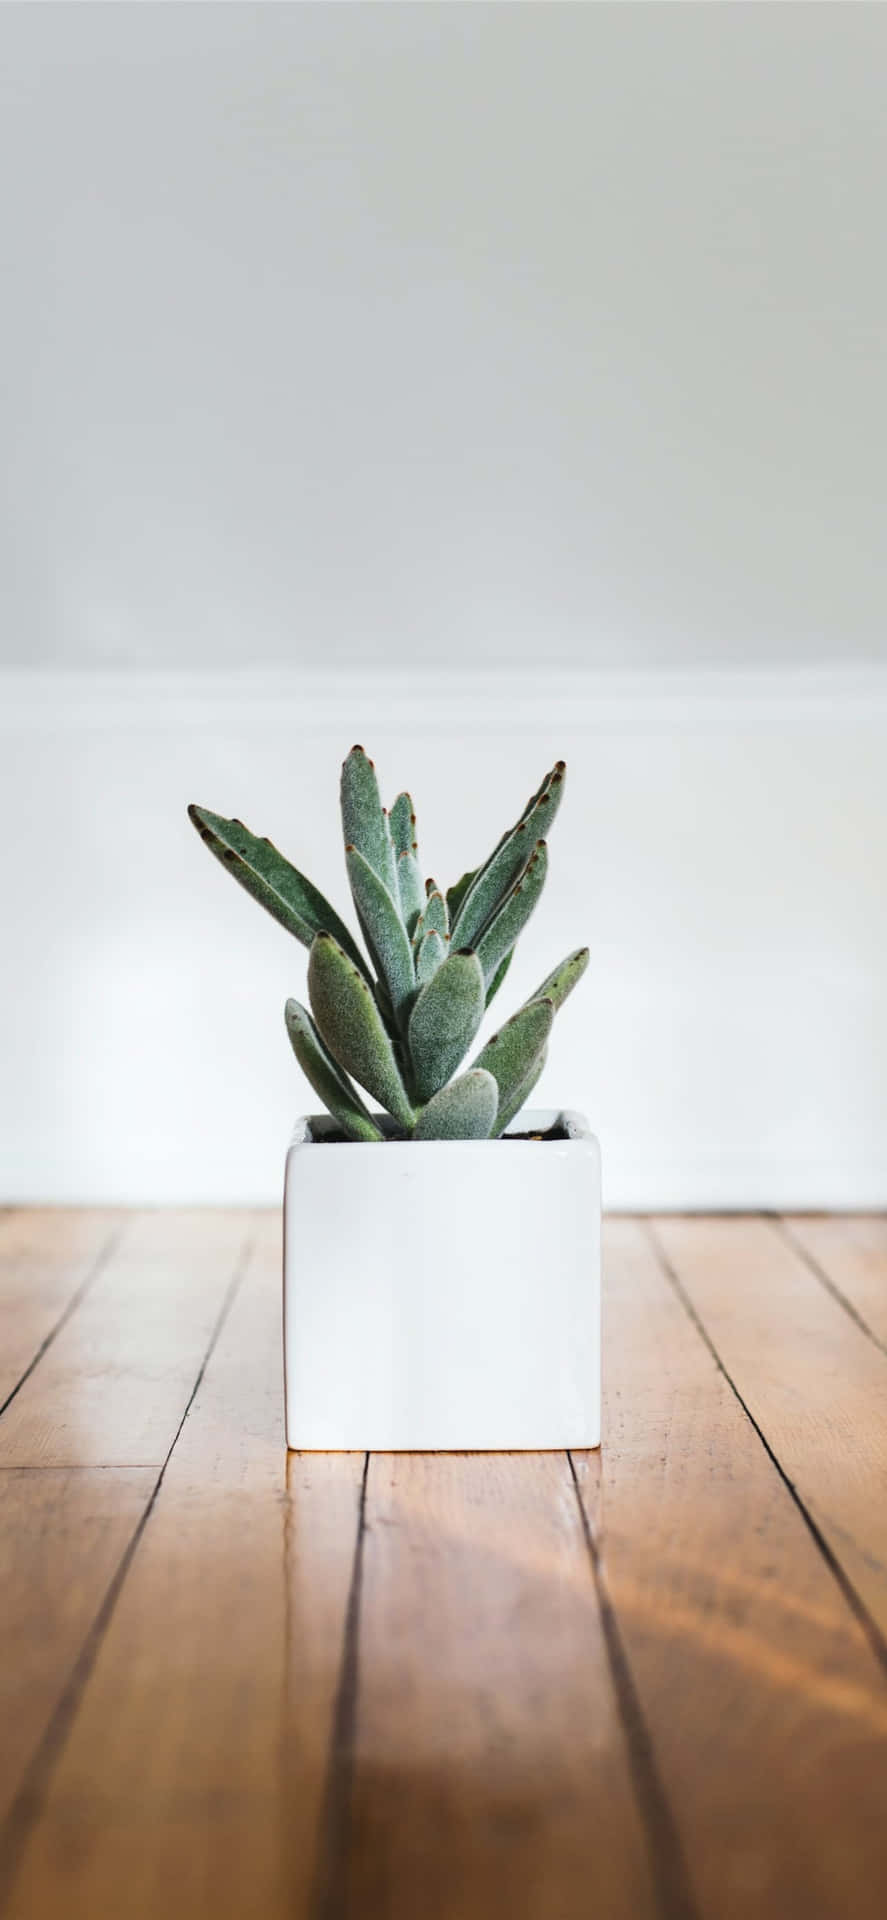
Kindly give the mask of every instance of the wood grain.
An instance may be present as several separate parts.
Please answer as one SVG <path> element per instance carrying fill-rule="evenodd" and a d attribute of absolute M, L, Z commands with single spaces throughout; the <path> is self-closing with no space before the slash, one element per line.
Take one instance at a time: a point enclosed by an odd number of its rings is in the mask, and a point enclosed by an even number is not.
<path fill-rule="evenodd" d="M 169 1211 L 132 1216 L 108 1261 L 0 1420 L 0 1466 L 161 1465 L 175 1435 L 246 1239 L 249 1218 L 244 1213 Z"/>
<path fill-rule="evenodd" d="M 0 1215 L 0 1405 L 1 1409 L 39 1352 L 106 1254 L 119 1228 L 121 1216 L 104 1210 L 15 1209 Z"/>
<path fill-rule="evenodd" d="M 128 1544 L 151 1495 L 156 1477 L 154 1470 L 129 1468 L 104 1470 L 11 1470 L 0 1475 L 0 1596 L 0 1824 L 5 1819 Z"/>
<path fill-rule="evenodd" d="M 111 1223 L 94 1215 L 0 1219 L 7 1306 L 29 1358 L 58 1329 L 0 1422 L 0 1804 L 11 1805 L 1 1856 L 14 1869 L 5 1920 L 92 1920 L 105 1914 L 190 1920 L 542 1920 L 835 1920 L 880 1920 L 887 1883 L 887 1666 L 878 1637 L 887 1620 L 887 1357 L 877 1345 L 882 1223 L 673 1219 L 609 1224 L 606 1237 L 605 1444 L 594 1455 L 473 1455 L 373 1456 L 339 1455 L 286 1456 L 282 1428 L 278 1217 L 183 1212 L 130 1219 L 112 1256 L 85 1285 Z M 833 1553 L 872 1617 L 862 1616 L 827 1555 Z"/>
<path fill-rule="evenodd" d="M 526 1920 L 586 1920 L 590 1911 L 640 1918 L 655 1911 L 646 1845 L 635 1801 L 575 1490 L 564 1455 L 373 1455 L 368 1476 L 350 1848 L 344 1909 L 349 1915 L 392 1920 L 485 1920 L 499 1913 Z"/>
<path fill-rule="evenodd" d="M 789 1235 L 821 1272 L 882 1346 L 887 1348 L 887 1214 L 848 1216 L 807 1215 L 787 1217 L 784 1224 Z"/>
<path fill-rule="evenodd" d="M 661 1270 L 642 1225 L 624 1220 L 605 1226 L 605 1425 L 603 1454 L 577 1461 L 577 1470 L 647 1725 L 682 1840 L 700 1914 L 711 1920 L 833 1920 L 834 1915 L 881 1916 L 887 1875 L 887 1829 L 882 1817 L 887 1764 L 887 1679 L 754 1429 Z"/>
<path fill-rule="evenodd" d="M 8 1913 L 29 1920 L 90 1920 L 109 1913 L 140 1920 L 166 1915 L 235 1920 L 253 1912 L 264 1920 L 297 1920 L 311 1911 L 322 1830 L 327 1761 L 356 1533 L 362 1456 L 286 1456 L 283 1437 L 280 1362 L 280 1244 L 277 1218 L 258 1229 L 258 1244 L 182 1431 L 20 1866 Z"/>
<path fill-rule="evenodd" d="M 723 1363 L 788 1478 L 883 1638 L 887 1636 L 887 1358 L 819 1281 L 772 1224 L 758 1219 L 668 1218 L 656 1222 L 656 1234 L 690 1303 L 705 1327 Z"/>

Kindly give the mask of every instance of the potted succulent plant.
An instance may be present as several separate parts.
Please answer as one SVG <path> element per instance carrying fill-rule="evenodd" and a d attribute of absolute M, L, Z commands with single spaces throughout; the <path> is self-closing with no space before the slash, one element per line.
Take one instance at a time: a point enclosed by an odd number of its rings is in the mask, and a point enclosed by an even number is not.
<path fill-rule="evenodd" d="M 294 998 L 286 1002 L 286 1026 L 294 1053 L 327 1112 L 299 1120 L 287 1158 L 284 1207 L 284 1347 L 287 1444 L 296 1449 L 516 1449 L 598 1445 L 600 1417 L 600 1171 L 598 1147 L 581 1115 L 525 1109 L 543 1067 L 554 1015 L 586 969 L 588 949 L 573 951 L 463 1066 L 546 880 L 546 836 L 563 794 L 565 765 L 557 762 L 487 861 L 445 892 L 420 874 L 414 806 L 407 792 L 383 809 L 373 762 L 355 745 L 342 768 L 341 803 L 347 871 L 367 956 L 324 896 L 264 838 L 198 805 L 188 811 L 205 844 L 247 891 L 308 949 L 308 1010 Z M 371 1111 L 358 1086 L 384 1111 Z"/>

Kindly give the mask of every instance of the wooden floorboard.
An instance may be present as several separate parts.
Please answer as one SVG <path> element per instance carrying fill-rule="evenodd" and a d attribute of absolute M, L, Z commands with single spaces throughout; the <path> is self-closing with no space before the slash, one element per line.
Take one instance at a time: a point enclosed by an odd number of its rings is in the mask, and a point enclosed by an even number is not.
<path fill-rule="evenodd" d="M 0 1424 L 0 1469 L 11 1466 L 162 1465 L 179 1424 L 247 1239 L 248 1221 L 244 1214 L 171 1210 L 132 1216 L 112 1254 L 9 1406 Z"/>
<path fill-rule="evenodd" d="M 21 1208 L 0 1215 L 0 1410 L 20 1387 L 25 1376 L 106 1259 L 120 1230 L 121 1216 L 93 1210 Z"/>
<path fill-rule="evenodd" d="M 497 1911 L 531 1920 L 586 1920 L 592 1887 L 596 1909 L 613 1917 L 651 1915 L 657 1910 L 650 1868 L 573 1480 L 564 1454 L 372 1456 L 368 1475 L 351 1806 L 342 1912 L 350 1916 L 383 1914 L 393 1920 L 485 1920 Z"/>
<path fill-rule="evenodd" d="M 576 1460 L 593 1533 L 600 1539 L 605 1581 L 682 1845 L 700 1913 L 716 1920 L 771 1920 L 795 1914 L 818 1920 L 841 1914 L 880 1917 L 887 1885 L 887 1824 L 883 1819 L 887 1766 L 887 1677 L 753 1426 L 663 1272 L 643 1223 L 621 1220 L 605 1228 L 605 1445 L 601 1455 Z"/>
<path fill-rule="evenodd" d="M 84 1920 L 119 1912 L 138 1920 L 284 1920 L 583 1920 L 589 1914 L 646 1920 L 875 1920 L 887 1886 L 887 1488 L 887 1354 L 883 1350 L 884 1220 L 621 1220 L 606 1228 L 605 1446 L 588 1455 L 286 1456 L 282 1438 L 278 1218 L 234 1212 L 0 1215 L 0 1329 L 8 1332 L 9 1401 L 0 1421 L 0 1905 L 6 1920 Z"/>
<path fill-rule="evenodd" d="M 153 1468 L 115 1468 L 111 1469 L 13 1469 L 0 1475 L 0 1825 L 6 1819 L 121 1561 L 150 1498 L 157 1477 Z"/>
<path fill-rule="evenodd" d="M 260 1223 L 253 1253 L 176 1446 L 83 1695 L 24 1846 L 7 1912 L 33 1920 L 124 1914 L 131 1920 L 170 1914 L 236 1920 L 250 1912 L 269 1920 L 309 1916 L 319 1877 L 330 1742 L 355 1544 L 363 1461 L 356 1455 L 287 1456 L 283 1439 L 280 1358 L 279 1224 Z"/>
<path fill-rule="evenodd" d="M 875 1340 L 887 1351 L 887 1214 L 862 1216 L 788 1216 L 783 1223 L 784 1230 L 818 1275 Z"/>
<path fill-rule="evenodd" d="M 887 1357 L 857 1324 L 773 1223 L 761 1219 L 666 1218 L 655 1223 L 656 1237 L 687 1302 L 702 1323 L 723 1366 L 823 1542 L 860 1603 L 887 1661 Z"/>

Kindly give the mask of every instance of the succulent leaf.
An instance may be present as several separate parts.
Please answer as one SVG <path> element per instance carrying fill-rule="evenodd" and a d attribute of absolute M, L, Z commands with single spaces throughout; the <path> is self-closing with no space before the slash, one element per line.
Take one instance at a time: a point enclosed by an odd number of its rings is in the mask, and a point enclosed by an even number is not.
<path fill-rule="evenodd" d="M 439 889 L 430 880 L 427 884 L 429 889 L 422 912 L 416 925 L 413 940 L 414 949 L 418 947 L 427 932 L 435 929 L 446 942 L 450 939 L 449 918 L 445 902 Z"/>
<path fill-rule="evenodd" d="M 308 980 L 311 1008 L 322 1037 L 339 1066 L 356 1079 L 405 1129 L 411 1132 L 415 1117 L 406 1094 L 392 1044 L 370 987 L 335 940 L 327 933 L 319 933 L 312 944 L 309 962 Z"/>
<path fill-rule="evenodd" d="M 503 983 L 512 961 L 515 948 L 511 948 L 500 963 L 486 992 L 486 1007 L 489 1008 L 490 1004 Z"/>
<path fill-rule="evenodd" d="M 414 850 L 406 850 L 397 855 L 397 874 L 401 914 L 409 937 L 413 939 L 425 902 L 425 895 L 418 860 Z"/>
<path fill-rule="evenodd" d="M 423 933 L 433 930 L 437 931 L 443 939 L 448 939 L 450 931 L 448 914 L 444 898 L 440 890 L 436 888 L 428 894 L 422 915 Z"/>
<path fill-rule="evenodd" d="M 416 958 L 416 977 L 421 988 L 427 985 L 442 964 L 447 955 L 447 945 L 436 930 L 432 929 L 421 939 Z"/>
<path fill-rule="evenodd" d="M 496 1120 L 498 1095 L 496 1082 L 492 1074 L 483 1070 L 473 1069 L 445 1086 L 433 1097 L 420 1114 L 413 1136 L 414 1140 L 467 1140 L 488 1138 Z"/>
<path fill-rule="evenodd" d="M 477 945 L 477 950 L 487 984 L 491 982 L 502 960 L 511 950 L 534 910 L 545 882 L 548 860 L 546 843 L 541 840 L 533 850 L 529 859 L 501 905 L 485 929 Z"/>
<path fill-rule="evenodd" d="M 387 888 L 393 899 L 399 898 L 395 866 L 395 855 L 387 816 L 382 807 L 374 765 L 361 746 L 354 746 L 343 763 L 340 788 L 342 824 L 346 846 L 353 845 L 362 855 L 370 867 Z"/>
<path fill-rule="evenodd" d="M 529 1072 L 512 1090 L 510 1097 L 505 1100 L 500 1098 L 494 1132 L 497 1138 L 501 1135 L 527 1102 L 541 1075 L 547 1059 L 548 1046 L 543 1046 L 542 1051 L 534 1062 Z"/>
<path fill-rule="evenodd" d="M 530 797 L 527 803 L 521 818 L 526 818 L 536 803 L 542 796 L 551 782 L 558 778 L 562 782 L 566 772 L 566 762 L 558 759 L 553 768 L 544 777 L 540 785 Z"/>
<path fill-rule="evenodd" d="M 559 1009 L 584 973 L 589 963 L 589 949 L 584 947 L 573 952 L 553 970 L 530 997 L 531 1000 L 551 999 L 555 1010 Z"/>
<path fill-rule="evenodd" d="M 478 869 L 466 871 L 454 885 L 447 890 L 446 897 L 447 907 L 451 925 L 455 924 L 463 901 L 469 889 L 476 877 Z"/>
<path fill-rule="evenodd" d="M 523 814 L 512 830 L 504 836 L 484 866 L 479 869 L 461 904 L 452 929 L 454 941 L 458 946 L 477 946 L 481 932 L 501 904 L 525 863 L 533 844 L 549 830 L 557 812 L 564 789 L 565 765 L 559 761 L 529 801 Z"/>
<path fill-rule="evenodd" d="M 529 1079 L 546 1046 L 554 1017 L 554 1008 L 550 1000 L 537 1000 L 526 1004 L 490 1039 L 474 1063 L 475 1068 L 483 1068 L 493 1074 L 499 1089 L 499 1108 L 506 1113 L 515 1095 Z"/>
<path fill-rule="evenodd" d="M 355 847 L 349 845 L 346 849 L 346 861 L 353 898 L 365 939 L 375 966 L 387 988 L 395 1018 L 404 1017 L 417 988 L 411 945 L 395 902 L 382 881 Z"/>
<path fill-rule="evenodd" d="M 415 850 L 416 840 L 416 818 L 411 797 L 406 791 L 398 795 L 391 808 L 389 816 L 389 828 L 396 855 Z"/>
<path fill-rule="evenodd" d="M 420 992 L 411 1014 L 408 1029 L 408 1045 L 416 1092 L 419 1098 L 427 1100 L 441 1088 L 459 1065 L 478 1030 L 484 1011 L 484 980 L 479 956 L 469 952 L 450 953 Z"/>
<path fill-rule="evenodd" d="M 189 817 L 209 850 L 233 876 L 282 926 L 309 948 L 318 930 L 330 932 L 368 980 L 370 972 L 349 930 L 324 896 L 265 838 L 257 838 L 237 819 L 228 819 L 193 803 L 188 809 Z"/>
<path fill-rule="evenodd" d="M 296 1057 L 312 1087 L 349 1139 L 358 1141 L 379 1142 L 384 1138 L 357 1093 L 326 1047 L 311 1017 L 298 1001 L 291 998 L 286 1002 L 285 1013 L 286 1028 Z"/>

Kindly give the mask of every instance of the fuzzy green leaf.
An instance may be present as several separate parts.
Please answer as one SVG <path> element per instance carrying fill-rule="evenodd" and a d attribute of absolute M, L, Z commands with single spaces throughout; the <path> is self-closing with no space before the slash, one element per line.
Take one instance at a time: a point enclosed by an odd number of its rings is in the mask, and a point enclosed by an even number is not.
<path fill-rule="evenodd" d="M 361 746 L 354 746 L 342 765 L 340 792 L 342 825 L 346 847 L 352 844 L 359 851 L 394 899 L 399 897 L 395 867 L 395 855 L 387 816 L 382 807 L 374 765 Z"/>
<path fill-rule="evenodd" d="M 286 1028 L 295 1054 L 312 1087 L 349 1139 L 358 1141 L 379 1142 L 383 1137 L 356 1091 L 329 1052 L 308 1012 L 294 999 L 288 999 L 285 1009 Z"/>
<path fill-rule="evenodd" d="M 188 809 L 189 817 L 209 850 L 233 876 L 282 926 L 309 948 L 318 931 L 329 931 L 369 980 L 369 970 L 349 930 L 324 896 L 265 838 L 257 838 L 238 820 L 225 818 L 193 803 Z"/>
<path fill-rule="evenodd" d="M 495 1137 L 500 1136 L 526 1104 L 542 1073 L 547 1059 L 547 1047 L 544 1046 L 525 1077 L 512 1090 L 510 1097 L 506 1101 L 500 1098 L 494 1132 Z"/>
<path fill-rule="evenodd" d="M 313 942 L 309 961 L 308 980 L 311 1008 L 323 1039 L 338 1064 L 351 1075 L 408 1131 L 412 1129 L 414 1118 L 392 1046 L 372 992 L 363 977 L 331 936 L 320 932 Z"/>
<path fill-rule="evenodd" d="M 498 1099 L 496 1081 L 489 1072 L 475 1069 L 444 1086 L 431 1100 L 421 1113 L 413 1136 L 415 1140 L 487 1139 L 495 1123 Z"/>
<path fill-rule="evenodd" d="M 514 950 L 513 946 L 501 962 L 495 973 L 486 993 L 486 1007 L 488 1008 L 504 981 L 512 961 Z"/>
<path fill-rule="evenodd" d="M 473 953 L 455 952 L 446 958 L 420 993 L 411 1013 L 408 1030 L 408 1045 L 416 1091 L 420 1099 L 429 1099 L 448 1080 L 462 1060 L 478 1029 L 484 1012 L 484 981 L 479 957 Z"/>
<path fill-rule="evenodd" d="M 432 887 L 428 894 L 414 934 L 414 946 L 418 946 L 426 933 L 433 930 L 439 933 L 445 941 L 449 939 L 449 918 L 445 902 L 439 889 L 433 887 L 433 882 Z"/>
<path fill-rule="evenodd" d="M 541 840 L 533 850 L 528 861 L 478 942 L 477 951 L 487 984 L 491 982 L 503 958 L 511 950 L 530 917 L 541 893 L 546 878 L 548 861 L 546 844 Z"/>
<path fill-rule="evenodd" d="M 558 760 L 553 767 L 544 777 L 539 786 L 530 797 L 520 818 L 525 819 L 551 783 L 557 779 L 563 781 L 566 771 L 566 763 L 562 760 Z"/>
<path fill-rule="evenodd" d="M 413 938 L 426 901 L 416 852 L 408 849 L 397 856 L 397 875 L 401 913 L 409 938 Z"/>
<path fill-rule="evenodd" d="M 585 947 L 571 953 L 541 984 L 529 998 L 534 1001 L 548 998 L 552 1001 L 555 1011 L 559 1009 L 584 973 L 589 963 L 589 949 Z"/>
<path fill-rule="evenodd" d="M 387 988 L 395 1018 L 405 1017 L 416 990 L 416 979 L 411 945 L 396 905 L 384 884 L 355 847 L 348 847 L 345 854 L 349 880 L 360 923 L 374 964 Z"/>
<path fill-rule="evenodd" d="M 490 1039 L 474 1063 L 475 1068 L 483 1068 L 493 1074 L 499 1089 L 499 1107 L 506 1113 L 516 1093 L 530 1077 L 547 1043 L 554 1016 L 554 1008 L 550 1000 L 528 1002 Z"/>
<path fill-rule="evenodd" d="M 524 813 L 511 831 L 505 835 L 485 865 L 479 869 L 462 902 L 452 929 L 454 945 L 478 947 L 480 934 L 501 904 L 522 869 L 535 842 L 548 831 L 556 815 L 564 789 L 565 765 L 559 762 L 527 804 Z"/>
<path fill-rule="evenodd" d="M 455 924 L 463 901 L 470 887 L 476 878 L 478 869 L 466 871 L 454 885 L 447 890 L 446 899 L 449 917 L 451 925 Z"/>
<path fill-rule="evenodd" d="M 411 797 L 406 791 L 398 795 L 391 808 L 389 818 L 389 828 L 396 856 L 408 851 L 416 851 L 416 818 Z"/>
<path fill-rule="evenodd" d="M 416 977 L 421 988 L 427 985 L 444 961 L 447 954 L 447 944 L 433 928 L 422 938 L 416 957 Z"/>

